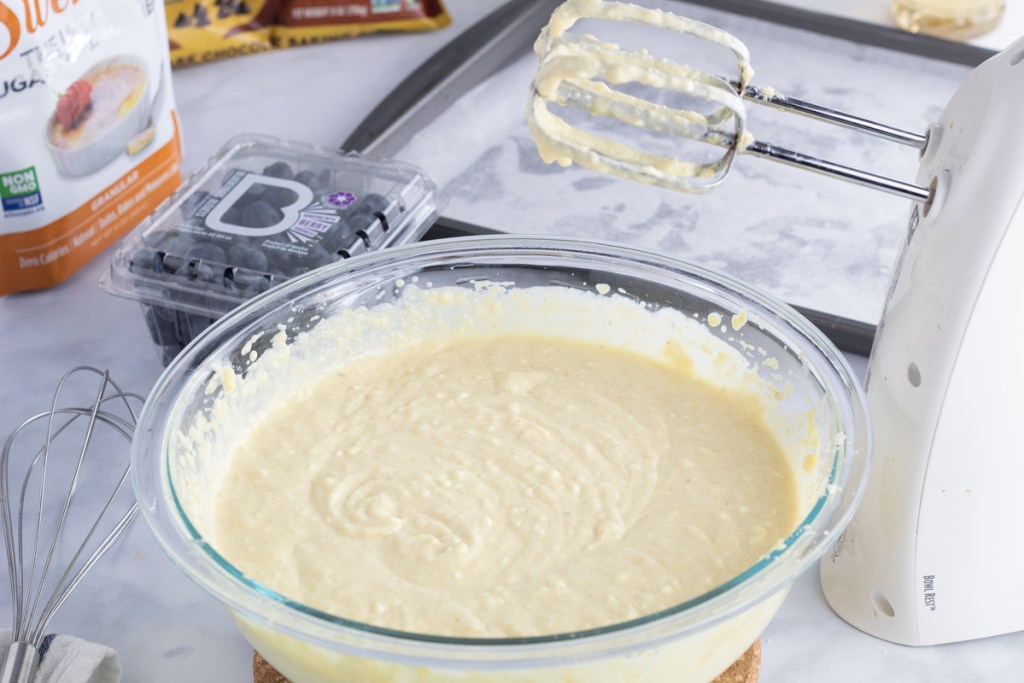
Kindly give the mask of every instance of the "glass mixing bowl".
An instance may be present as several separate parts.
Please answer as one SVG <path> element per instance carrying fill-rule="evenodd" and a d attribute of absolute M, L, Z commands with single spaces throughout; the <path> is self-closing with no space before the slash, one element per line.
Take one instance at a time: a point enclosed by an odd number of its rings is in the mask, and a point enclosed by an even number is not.
<path fill-rule="evenodd" d="M 294 682 L 393 683 L 570 683 L 658 683 L 707 682 L 724 670 L 755 641 L 779 607 L 795 578 L 831 546 L 852 515 L 865 483 L 869 457 L 869 432 L 863 394 L 843 357 L 812 324 L 784 304 L 732 278 L 642 250 L 607 244 L 554 238 L 489 236 L 427 242 L 370 254 L 305 274 L 248 302 L 211 326 L 171 363 L 157 383 L 142 412 L 132 451 L 133 479 L 142 514 L 171 560 L 187 575 L 226 606 L 249 641 L 275 667 Z M 748 570 L 708 592 L 654 614 L 597 629 L 530 638 L 472 639 L 397 632 L 320 612 L 255 582 L 225 560 L 202 534 L 203 483 L 214 479 L 226 453 L 212 446 L 185 464 L 176 437 L 210 416 L 225 369 L 243 376 L 255 342 L 268 330 L 290 344 L 332 313 L 359 306 L 373 307 L 402 296 L 402 282 L 473 287 L 482 280 L 499 281 L 510 287 L 556 286 L 622 296 L 656 309 L 670 309 L 707 324 L 708 332 L 743 355 L 768 392 L 774 392 L 782 415 L 811 421 L 817 433 L 816 454 L 793 454 L 801 499 L 801 521 L 788 537 Z M 269 387 L 264 400 L 272 404 L 275 392 Z"/>

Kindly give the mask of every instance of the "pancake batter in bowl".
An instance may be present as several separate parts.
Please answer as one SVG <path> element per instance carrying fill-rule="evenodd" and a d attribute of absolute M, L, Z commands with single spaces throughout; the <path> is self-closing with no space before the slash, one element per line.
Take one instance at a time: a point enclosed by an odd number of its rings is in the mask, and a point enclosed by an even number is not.
<path fill-rule="evenodd" d="M 250 577 L 295 601 L 344 618 L 398 630 L 463 637 L 515 637 L 579 631 L 632 619 L 676 605 L 735 577 L 760 559 L 795 528 L 798 511 L 796 482 L 786 454 L 765 422 L 763 406 L 752 394 L 711 384 L 694 374 L 691 359 L 678 349 L 658 359 L 619 348 L 566 338 L 508 332 L 482 334 L 470 329 L 438 339 L 429 338 L 351 360 L 294 391 L 259 420 L 235 446 L 214 503 L 209 538 L 223 556 Z"/>

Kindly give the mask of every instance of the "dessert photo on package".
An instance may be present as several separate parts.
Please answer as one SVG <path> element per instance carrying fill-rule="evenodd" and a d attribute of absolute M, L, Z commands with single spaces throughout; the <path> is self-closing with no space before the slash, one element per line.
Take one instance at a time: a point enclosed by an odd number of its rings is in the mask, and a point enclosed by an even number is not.
<path fill-rule="evenodd" d="M 59 4 L 0 1 L 0 129 L 4 132 L 0 157 L 0 294 L 44 288 L 60 283 L 151 213 L 180 184 L 181 145 L 166 48 L 166 29 L 162 2 L 130 0 L 88 0 Z"/>

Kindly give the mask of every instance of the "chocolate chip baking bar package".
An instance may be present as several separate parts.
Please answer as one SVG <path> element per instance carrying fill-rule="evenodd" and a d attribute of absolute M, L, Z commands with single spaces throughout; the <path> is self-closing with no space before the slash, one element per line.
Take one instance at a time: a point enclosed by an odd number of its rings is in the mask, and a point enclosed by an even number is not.
<path fill-rule="evenodd" d="M 174 109 L 162 2 L 153 0 L 0 0 L 0 279 L 0 294 L 46 287 L 61 282 L 153 211 L 179 184 L 180 136 Z"/>
<path fill-rule="evenodd" d="M 166 15 L 173 66 L 183 66 L 273 49 L 321 42 L 378 31 L 415 31 L 441 28 L 450 24 L 450 18 L 440 0 L 166 0 Z"/>

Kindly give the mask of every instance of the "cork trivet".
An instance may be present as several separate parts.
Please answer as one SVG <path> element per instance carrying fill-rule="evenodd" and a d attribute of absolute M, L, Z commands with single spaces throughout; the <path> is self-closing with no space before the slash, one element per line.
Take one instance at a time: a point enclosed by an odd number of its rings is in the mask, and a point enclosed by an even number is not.
<path fill-rule="evenodd" d="M 290 681 L 282 675 L 261 656 L 258 652 L 254 652 L 253 663 L 253 673 L 254 683 L 290 683 Z"/>
<path fill-rule="evenodd" d="M 760 641 L 758 640 L 735 662 L 725 671 L 716 678 L 712 683 L 756 683 L 759 678 L 761 655 Z"/>
<path fill-rule="evenodd" d="M 761 656 L 760 641 L 756 642 L 735 662 L 724 672 L 711 683 L 756 683 L 759 677 Z M 291 682 L 274 669 L 258 652 L 254 652 L 253 663 L 254 683 L 289 683 Z"/>

